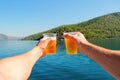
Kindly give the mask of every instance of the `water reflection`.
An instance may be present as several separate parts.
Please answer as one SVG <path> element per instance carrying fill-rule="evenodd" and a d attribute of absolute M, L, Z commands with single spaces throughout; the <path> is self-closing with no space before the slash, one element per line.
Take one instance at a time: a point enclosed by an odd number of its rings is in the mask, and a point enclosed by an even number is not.
<path fill-rule="evenodd" d="M 120 38 L 116 39 L 103 39 L 91 40 L 89 41 L 95 44 L 109 49 L 116 50 L 120 50 Z"/>

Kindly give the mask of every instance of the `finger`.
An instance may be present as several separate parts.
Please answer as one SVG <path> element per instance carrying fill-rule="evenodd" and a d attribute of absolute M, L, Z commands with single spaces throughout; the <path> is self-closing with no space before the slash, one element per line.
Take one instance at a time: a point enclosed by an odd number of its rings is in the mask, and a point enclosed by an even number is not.
<path fill-rule="evenodd" d="M 64 33 L 63 36 L 64 38 L 68 38 L 69 37 L 68 33 Z"/>
<path fill-rule="evenodd" d="M 77 32 L 77 36 L 82 36 L 83 34 L 81 32 Z"/>
<path fill-rule="evenodd" d="M 69 38 L 73 39 L 74 37 L 74 36 L 68 33 L 64 33 L 63 36 L 65 38 Z"/>
<path fill-rule="evenodd" d="M 37 42 L 37 46 L 41 43 L 48 43 L 51 39 L 52 38 L 45 37 L 41 39 L 40 39 L 38 43 Z"/>

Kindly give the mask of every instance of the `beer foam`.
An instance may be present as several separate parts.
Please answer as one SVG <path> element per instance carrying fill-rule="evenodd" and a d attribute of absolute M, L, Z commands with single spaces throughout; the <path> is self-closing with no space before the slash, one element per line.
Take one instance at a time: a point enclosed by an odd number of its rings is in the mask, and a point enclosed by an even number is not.
<path fill-rule="evenodd" d="M 48 38 L 48 37 L 44 37 L 43 40 L 49 39 Z"/>
<path fill-rule="evenodd" d="M 56 37 L 49 37 L 53 40 L 56 40 Z"/>
<path fill-rule="evenodd" d="M 65 35 L 69 33 L 63 33 Z"/>
<path fill-rule="evenodd" d="M 56 37 L 44 37 L 43 40 L 45 40 L 49 38 L 53 39 L 51 40 L 56 40 Z"/>

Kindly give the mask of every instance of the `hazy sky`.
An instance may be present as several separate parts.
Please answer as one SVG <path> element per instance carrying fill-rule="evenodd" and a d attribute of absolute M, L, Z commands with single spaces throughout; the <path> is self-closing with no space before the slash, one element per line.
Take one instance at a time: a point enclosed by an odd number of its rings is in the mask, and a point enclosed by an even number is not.
<path fill-rule="evenodd" d="M 68 24 L 76 23 L 84 21 L 95 17 L 110 13 L 115 12 L 119 12 L 120 10 L 120 0 L 0 0 L 0 33 L 3 33 L 8 35 L 17 36 L 25 36 L 36 33 L 53 28 L 61 25 Z"/>

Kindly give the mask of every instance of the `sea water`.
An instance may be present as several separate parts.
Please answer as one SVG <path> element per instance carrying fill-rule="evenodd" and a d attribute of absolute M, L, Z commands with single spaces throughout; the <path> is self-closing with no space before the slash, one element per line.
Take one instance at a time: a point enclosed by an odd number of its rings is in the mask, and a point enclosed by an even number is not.
<path fill-rule="evenodd" d="M 97 64 L 93 61 L 84 55 L 79 52 L 75 55 L 67 55 L 66 53 L 65 46 L 63 41 L 59 41 L 58 43 L 57 41 L 57 51 L 55 55 L 47 55 L 44 57 L 38 60 L 34 66 L 32 70 L 32 72 L 28 80 L 116 80 L 110 75 L 103 69 Z M 31 49 L 36 45 L 38 41 L 0 41 L 0 59 L 4 58 L 21 54 L 25 52 L 26 52 Z M 93 40 L 89 41 L 100 46 L 105 47 L 111 49 L 117 50 L 120 49 L 120 38 L 119 40 L 113 39 L 115 40 Z"/>

